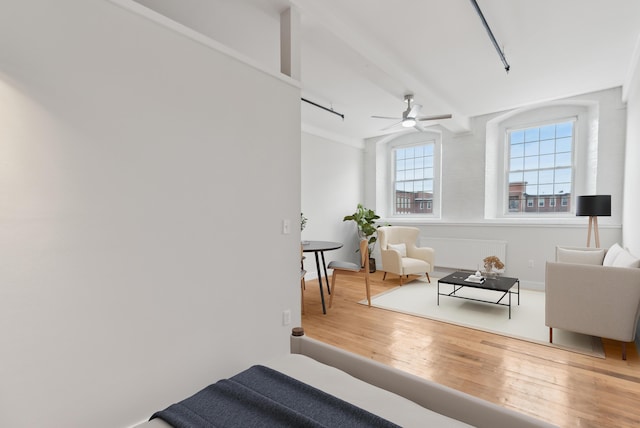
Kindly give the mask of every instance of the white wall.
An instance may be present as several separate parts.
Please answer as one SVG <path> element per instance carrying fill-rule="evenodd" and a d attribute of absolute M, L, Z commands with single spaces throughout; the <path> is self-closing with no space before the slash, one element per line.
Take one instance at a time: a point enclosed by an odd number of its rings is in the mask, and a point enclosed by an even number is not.
<path fill-rule="evenodd" d="M 363 153 L 361 149 L 333 141 L 307 133 L 302 133 L 301 182 L 302 186 L 301 209 L 309 220 L 305 229 L 301 235 L 304 240 L 338 241 L 344 243 L 344 247 L 339 250 L 324 253 L 327 263 L 331 260 L 350 260 L 355 262 L 359 259 L 356 253 L 358 242 L 355 222 L 343 222 L 344 216 L 352 214 L 363 199 Z M 309 273 L 309 277 L 314 277 L 316 273 L 315 262 L 312 255 L 305 261 L 305 268 Z"/>
<path fill-rule="evenodd" d="M 26 0 L 0 3 L 0 256 L 0 380 L 0 427 L 117 427 L 130 426 L 220 377 L 234 373 L 261 358 L 288 352 L 290 326 L 282 326 L 282 310 L 292 309 L 294 325 L 299 323 L 299 232 L 282 235 L 282 219 L 297 221 L 300 207 L 300 94 L 297 85 L 259 71 L 105 0 Z"/>
<path fill-rule="evenodd" d="M 640 256 L 640 211 L 640 198 L 639 194 L 640 184 L 640 169 L 638 166 L 640 159 L 640 61 L 636 64 L 635 73 L 630 83 L 627 105 L 628 116 L 627 120 L 626 149 L 625 156 L 626 162 L 624 171 L 625 175 L 623 216 L 623 242 L 624 246 L 628 247 L 633 254 Z"/>
<path fill-rule="evenodd" d="M 256 61 L 269 70 L 280 71 L 280 15 L 270 10 L 270 6 L 261 6 L 262 0 L 244 0 L 240 1 L 216 0 L 134 0 L 137 2 L 164 15 L 217 41 Z"/>
<path fill-rule="evenodd" d="M 538 220 L 518 223 L 504 219 L 500 220 L 485 219 L 485 151 L 487 122 L 505 112 L 498 113 L 472 118 L 470 132 L 456 135 L 443 131 L 442 154 L 442 203 L 441 218 L 421 221 L 388 216 L 384 219 L 392 224 L 412 224 L 421 228 L 421 240 L 427 246 L 429 236 L 440 237 L 492 239 L 507 241 L 506 273 L 521 278 L 523 286 L 542 289 L 544 281 L 544 261 L 553 259 L 555 245 L 586 246 L 587 219 L 578 217 L 552 222 Z M 620 87 L 609 90 L 573 97 L 568 100 L 597 103 L 599 112 L 598 141 L 598 174 L 595 188 L 599 193 L 612 194 L 612 216 L 599 218 L 601 247 L 607 247 L 621 240 L 622 198 L 626 116 L 626 106 L 622 103 Z M 369 139 L 366 143 L 365 185 L 366 203 L 381 212 L 388 212 L 384 204 L 387 190 L 380 191 L 384 183 L 377 179 L 376 173 L 387 165 L 385 145 L 389 143 L 389 138 Z M 533 261 L 533 267 L 529 267 L 529 260 Z"/>

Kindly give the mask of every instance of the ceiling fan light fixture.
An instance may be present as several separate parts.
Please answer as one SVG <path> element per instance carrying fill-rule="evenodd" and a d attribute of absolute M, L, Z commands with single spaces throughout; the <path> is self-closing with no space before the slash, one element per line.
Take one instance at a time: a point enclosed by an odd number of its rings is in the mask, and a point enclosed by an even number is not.
<path fill-rule="evenodd" d="M 416 124 L 417 123 L 415 119 L 411 117 L 408 117 L 402 120 L 402 126 L 407 128 L 414 127 Z"/>

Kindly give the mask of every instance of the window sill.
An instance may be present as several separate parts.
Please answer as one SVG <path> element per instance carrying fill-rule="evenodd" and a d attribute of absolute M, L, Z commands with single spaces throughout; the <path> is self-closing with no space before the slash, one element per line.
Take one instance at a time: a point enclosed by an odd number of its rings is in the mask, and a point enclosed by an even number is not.
<path fill-rule="evenodd" d="M 389 217 L 387 218 L 382 218 L 376 222 L 381 225 L 387 224 L 396 225 L 423 225 L 427 224 L 432 225 L 471 227 L 483 226 L 496 227 L 537 227 L 560 228 L 586 228 L 588 224 L 588 217 L 552 218 L 545 219 L 529 218 L 507 218 L 485 219 L 477 221 L 467 221 L 449 220 L 438 218 L 416 217 L 411 218 L 397 217 Z M 598 227 L 601 229 L 621 229 L 621 224 L 604 223 L 601 216 Z"/>

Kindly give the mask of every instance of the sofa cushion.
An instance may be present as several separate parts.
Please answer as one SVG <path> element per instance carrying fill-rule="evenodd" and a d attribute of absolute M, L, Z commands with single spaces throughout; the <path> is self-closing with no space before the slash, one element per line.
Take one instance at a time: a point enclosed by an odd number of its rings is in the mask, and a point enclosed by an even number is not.
<path fill-rule="evenodd" d="M 605 249 L 573 249 L 557 247 L 556 256 L 556 261 L 566 263 L 586 264 L 595 265 L 602 265 L 605 254 Z"/>
<path fill-rule="evenodd" d="M 405 243 L 401 243 L 399 244 L 388 244 L 388 249 L 390 249 L 395 250 L 399 252 L 401 257 L 405 257 L 407 256 L 406 245 Z"/>
<path fill-rule="evenodd" d="M 604 266 L 614 266 L 614 262 L 617 257 L 620 253 L 624 251 L 622 247 L 619 244 L 615 243 L 607 250 L 603 263 Z"/>
<path fill-rule="evenodd" d="M 618 267 L 637 268 L 640 266 L 640 260 L 634 256 L 627 250 L 622 250 L 617 256 L 614 261 L 613 264 L 614 267 Z"/>

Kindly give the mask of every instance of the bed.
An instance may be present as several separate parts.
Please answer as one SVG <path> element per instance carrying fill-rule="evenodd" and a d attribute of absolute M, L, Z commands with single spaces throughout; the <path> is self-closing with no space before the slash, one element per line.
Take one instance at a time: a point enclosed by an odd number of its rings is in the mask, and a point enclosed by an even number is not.
<path fill-rule="evenodd" d="M 252 382 L 253 376 L 267 376 L 266 380 L 258 380 L 255 388 L 259 390 L 262 383 L 271 392 L 285 390 L 273 380 L 280 377 L 288 384 L 303 388 L 303 392 L 291 392 L 296 398 L 304 401 L 304 395 L 311 394 L 312 404 L 301 402 L 300 407 L 327 419 L 309 424 L 285 417 L 286 422 L 281 426 L 356 426 L 357 421 L 361 426 L 446 427 L 550 427 L 555 426 L 538 419 L 513 411 L 357 355 L 306 337 L 301 328 L 295 328 L 291 337 L 291 353 L 249 368 L 233 377 L 216 382 L 207 388 L 221 387 L 226 391 L 229 384 L 242 383 L 241 388 Z M 163 417 L 171 421 L 176 411 L 179 417 L 187 416 L 183 426 L 210 426 L 203 421 L 219 419 L 209 415 L 191 415 L 200 411 L 209 411 L 212 398 L 208 403 L 202 399 L 220 396 L 218 391 L 205 389 L 155 414 L 153 419 L 140 425 L 139 428 L 164 428 L 181 425 L 164 422 Z M 226 409 L 218 410 L 220 415 L 231 415 L 231 420 L 239 426 L 252 426 L 249 422 L 235 418 L 239 411 Z M 253 426 L 277 426 L 272 422 L 264 421 Z M 336 423 L 344 417 L 355 418 L 350 422 Z M 237 402 L 235 392 L 230 392 L 234 397 L 229 402 Z M 198 401 L 195 407 L 184 407 L 193 405 L 194 396 Z M 193 421 L 203 420 L 201 424 Z M 271 413 L 270 407 L 265 412 Z"/>

